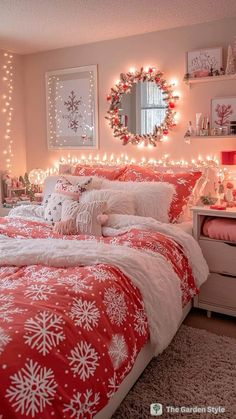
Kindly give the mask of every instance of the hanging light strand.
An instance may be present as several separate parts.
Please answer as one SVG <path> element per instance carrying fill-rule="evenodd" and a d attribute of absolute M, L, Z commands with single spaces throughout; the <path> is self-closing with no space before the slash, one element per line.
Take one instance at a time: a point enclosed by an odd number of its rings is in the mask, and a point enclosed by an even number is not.
<path fill-rule="evenodd" d="M 13 56 L 10 52 L 5 52 L 3 56 L 4 56 L 4 63 L 2 68 L 3 70 L 3 76 L 2 80 L 4 84 L 4 92 L 2 98 L 2 112 L 5 117 L 5 124 L 4 143 L 3 152 L 5 159 L 5 165 L 8 172 L 11 173 L 12 171 L 12 159 L 14 155 L 13 152 L 13 148 L 12 125 L 13 111 L 12 100 L 14 87 L 13 86 L 13 76 L 14 72 L 13 65 Z"/>

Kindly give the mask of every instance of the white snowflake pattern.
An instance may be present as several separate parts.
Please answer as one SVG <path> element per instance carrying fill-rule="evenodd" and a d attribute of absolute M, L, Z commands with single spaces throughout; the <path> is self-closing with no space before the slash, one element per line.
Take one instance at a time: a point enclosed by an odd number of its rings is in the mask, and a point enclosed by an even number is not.
<path fill-rule="evenodd" d="M 13 318 L 15 314 L 19 314 L 25 311 L 27 311 L 14 306 L 14 297 L 10 295 L 8 295 L 0 294 L 0 320 L 1 320 L 8 323 L 13 321 Z"/>
<path fill-rule="evenodd" d="M 11 376 L 11 384 L 6 392 L 6 396 L 12 404 L 15 411 L 27 416 L 30 415 L 34 418 L 38 413 L 42 413 L 44 409 L 47 405 L 51 405 L 56 391 L 57 384 L 54 378 L 54 374 L 52 369 L 40 366 L 39 362 L 34 362 L 33 360 L 29 360 L 18 372 Z"/>
<path fill-rule="evenodd" d="M 126 366 L 120 377 L 121 379 L 122 381 L 130 371 L 133 366 L 137 356 L 138 352 L 136 344 L 135 343 L 133 349 L 132 354 L 130 360 Z"/>
<path fill-rule="evenodd" d="M 12 340 L 10 336 L 0 327 L 0 354 L 2 354 L 4 350 L 8 343 Z"/>
<path fill-rule="evenodd" d="M 87 280 L 86 278 L 81 278 L 81 276 L 78 272 L 77 274 L 71 275 L 69 275 L 65 277 L 58 278 L 57 282 L 61 285 L 66 285 L 76 293 L 85 293 L 93 288 L 91 287 L 93 286 L 88 285 Z"/>
<path fill-rule="evenodd" d="M 106 312 L 112 324 L 115 324 L 119 326 L 122 325 L 126 318 L 127 307 L 125 301 L 124 293 L 122 292 L 118 292 L 115 287 L 111 287 L 111 288 L 106 289 L 104 295 L 104 304 L 106 307 Z"/>
<path fill-rule="evenodd" d="M 95 395 L 91 389 L 87 389 L 85 393 L 81 393 L 77 392 L 72 399 L 71 399 L 69 404 L 64 404 L 65 408 L 64 407 L 63 412 L 65 412 L 69 413 L 70 417 L 71 418 L 82 419 L 86 418 L 90 419 L 91 418 L 95 415 L 97 411 L 96 407 L 98 404 L 100 400 L 100 393 L 95 393 Z"/>
<path fill-rule="evenodd" d="M 144 310 L 142 309 L 138 309 L 135 311 L 134 318 L 134 329 L 140 336 L 146 334 L 147 326 L 147 318 Z"/>
<path fill-rule="evenodd" d="M 113 281 L 117 279 L 115 275 L 109 271 L 104 268 L 100 266 L 96 266 L 94 267 L 89 267 L 88 270 L 89 270 L 91 274 L 93 274 L 95 280 L 100 281 L 98 282 L 103 282 L 109 280 Z"/>
<path fill-rule="evenodd" d="M 112 336 L 112 338 L 111 343 L 108 351 L 113 365 L 115 369 L 118 369 L 125 360 L 127 359 L 128 355 L 128 351 L 124 336 L 122 335 L 116 334 Z"/>
<path fill-rule="evenodd" d="M 14 280 L 7 278 L 3 278 L 5 279 L 0 280 L 0 290 L 2 291 L 7 289 L 10 290 L 16 289 L 18 286 L 22 284 L 22 280 L 18 279 L 12 279 Z"/>
<path fill-rule="evenodd" d="M 65 338 L 63 331 L 63 322 L 62 317 L 52 313 L 48 311 L 44 311 L 39 313 L 33 318 L 27 319 L 25 323 L 25 327 L 26 335 L 24 335 L 25 342 L 33 349 L 35 349 L 44 356 L 48 354 L 51 350 L 60 344 Z"/>
<path fill-rule="evenodd" d="M 79 298 L 80 299 L 74 299 L 74 301 L 71 310 L 70 316 L 74 321 L 75 325 L 82 327 L 86 330 L 89 331 L 91 330 L 98 325 L 98 320 L 100 316 L 99 310 L 98 309 L 94 301 L 93 302 Z"/>
<path fill-rule="evenodd" d="M 55 279 L 58 277 L 59 273 L 59 271 L 57 270 L 50 270 L 46 267 L 42 267 L 39 269 L 34 268 L 30 267 L 27 267 L 25 270 L 25 274 L 27 277 L 29 283 L 35 282 L 36 283 L 43 283 L 48 282 L 49 279 Z"/>
<path fill-rule="evenodd" d="M 68 358 L 70 362 L 69 364 L 73 373 L 79 376 L 83 382 L 91 376 L 93 376 L 97 366 L 99 365 L 97 361 L 98 361 L 98 355 L 94 348 L 90 344 L 85 341 L 81 341 L 71 350 L 70 354 L 71 354 Z"/>
<path fill-rule="evenodd" d="M 119 385 L 117 383 L 117 375 L 115 371 L 113 375 L 110 379 L 109 377 L 108 384 L 108 388 L 110 389 L 108 393 L 107 392 L 107 397 L 109 398 L 113 397 L 113 396 L 118 389 Z"/>
<path fill-rule="evenodd" d="M 48 285 L 42 284 L 34 284 L 30 286 L 29 286 L 24 293 L 24 295 L 28 298 L 32 299 L 34 301 L 40 300 L 47 301 L 50 295 L 56 294 L 54 288 Z"/>

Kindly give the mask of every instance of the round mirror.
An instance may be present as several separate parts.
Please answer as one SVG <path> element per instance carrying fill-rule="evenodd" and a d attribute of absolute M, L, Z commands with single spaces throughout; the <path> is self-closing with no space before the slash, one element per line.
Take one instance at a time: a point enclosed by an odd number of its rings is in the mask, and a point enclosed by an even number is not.
<path fill-rule="evenodd" d="M 120 138 L 124 145 L 131 143 L 137 145 L 141 143 L 146 146 L 150 144 L 156 146 L 157 142 L 161 141 L 176 124 L 175 119 L 175 113 L 176 102 L 178 98 L 173 91 L 173 85 L 166 82 L 163 78 L 163 73 L 152 68 L 145 70 L 142 67 L 140 71 L 132 71 L 120 74 L 120 80 L 112 87 L 111 92 L 107 97 L 110 102 L 110 106 L 107 118 L 113 131 L 114 136 Z"/>

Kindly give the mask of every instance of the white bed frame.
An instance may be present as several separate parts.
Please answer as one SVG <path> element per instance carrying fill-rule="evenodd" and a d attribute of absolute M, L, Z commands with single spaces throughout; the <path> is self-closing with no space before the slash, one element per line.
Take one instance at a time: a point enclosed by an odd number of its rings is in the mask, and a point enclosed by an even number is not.
<path fill-rule="evenodd" d="M 107 405 L 99 412 L 95 415 L 94 419 L 110 419 L 113 414 L 119 406 L 130 390 L 138 379 L 153 357 L 153 353 L 150 342 L 149 340 L 148 343 L 143 347 L 138 355 L 134 365 L 130 373 L 126 377 L 121 384 L 118 390 L 114 395 Z M 192 307 L 192 300 L 184 308 L 181 320 L 179 326 L 180 327 L 182 323 L 190 311 Z"/>

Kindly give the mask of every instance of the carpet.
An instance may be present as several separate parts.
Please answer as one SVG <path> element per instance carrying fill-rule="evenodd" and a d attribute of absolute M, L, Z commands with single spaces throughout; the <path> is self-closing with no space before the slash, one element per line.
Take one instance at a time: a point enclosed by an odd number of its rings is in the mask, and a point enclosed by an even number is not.
<path fill-rule="evenodd" d="M 150 403 L 163 403 L 163 413 L 160 417 L 164 419 L 176 419 L 180 418 L 193 419 L 236 419 L 236 339 L 216 335 L 206 331 L 182 325 L 169 347 L 160 355 L 153 359 L 112 417 L 112 419 L 150 419 Z M 221 412 L 217 414 L 207 412 L 203 413 L 187 412 L 183 413 L 179 412 L 174 414 L 166 411 L 166 406 L 180 407 L 185 406 L 199 407 L 210 406 L 216 407 L 220 406 L 225 408 L 225 413 Z"/>

